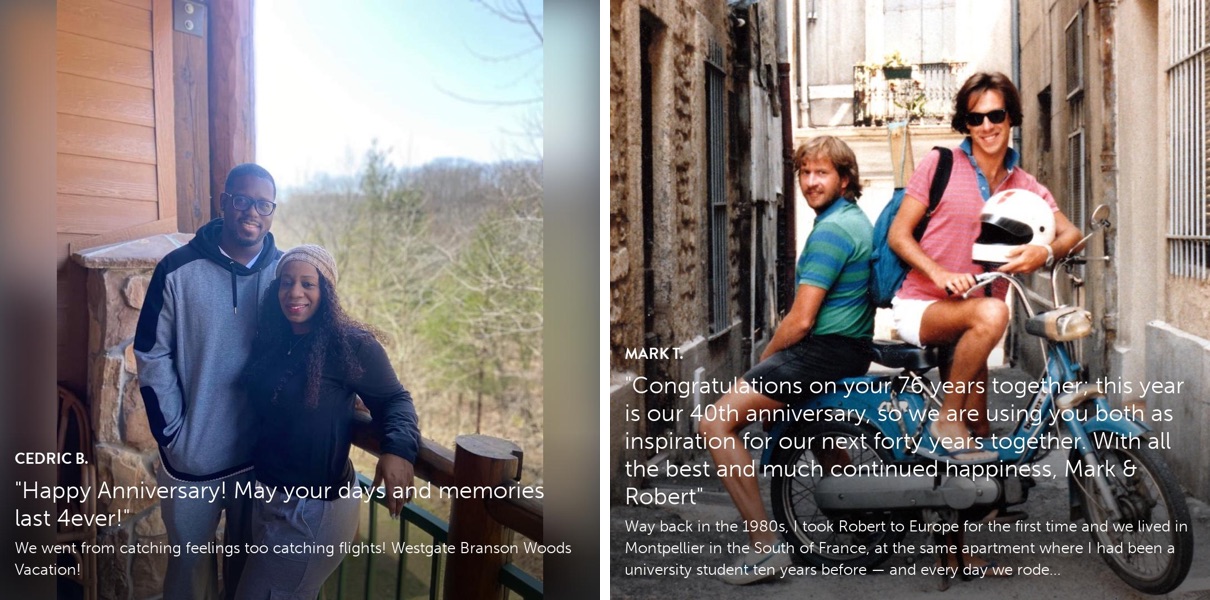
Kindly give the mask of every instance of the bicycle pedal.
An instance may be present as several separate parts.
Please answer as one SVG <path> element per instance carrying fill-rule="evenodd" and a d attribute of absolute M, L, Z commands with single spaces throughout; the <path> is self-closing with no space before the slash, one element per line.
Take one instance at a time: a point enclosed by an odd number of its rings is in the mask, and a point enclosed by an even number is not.
<path fill-rule="evenodd" d="M 994 522 L 1000 524 L 1006 524 L 1024 520 L 1028 518 L 1028 514 L 1023 511 L 1010 511 L 999 514 L 989 522 Z"/>

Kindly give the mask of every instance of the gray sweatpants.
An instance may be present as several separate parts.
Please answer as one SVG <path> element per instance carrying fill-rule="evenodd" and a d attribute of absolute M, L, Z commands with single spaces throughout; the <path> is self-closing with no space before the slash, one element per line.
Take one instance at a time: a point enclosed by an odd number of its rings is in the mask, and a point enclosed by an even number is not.
<path fill-rule="evenodd" d="M 226 510 L 226 524 L 222 544 L 236 546 L 239 552 L 223 556 L 224 598 L 233 598 L 245 564 L 244 544 L 250 539 L 251 503 L 248 498 L 236 497 L 235 483 L 254 481 L 252 470 L 205 483 L 183 482 L 172 477 L 161 467 L 157 474 L 158 484 L 167 487 L 199 487 L 218 488 L 225 482 L 226 493 L 215 502 L 210 501 L 211 494 L 207 492 L 196 499 L 183 499 L 171 496 L 161 501 L 161 511 L 169 542 L 182 548 L 179 556 L 169 556 L 164 583 L 164 600 L 207 600 L 219 598 L 216 557 L 213 553 L 188 551 L 187 545 L 203 546 L 215 541 L 221 514 Z"/>
<path fill-rule="evenodd" d="M 253 543 L 268 547 L 268 552 L 250 556 L 236 595 L 237 600 L 310 600 L 316 598 L 323 584 L 344 558 L 340 543 L 352 541 L 357 530 L 360 501 L 354 497 L 327 501 L 319 499 L 294 499 L 285 503 L 284 494 L 278 493 L 271 501 L 254 501 L 252 531 Z"/>

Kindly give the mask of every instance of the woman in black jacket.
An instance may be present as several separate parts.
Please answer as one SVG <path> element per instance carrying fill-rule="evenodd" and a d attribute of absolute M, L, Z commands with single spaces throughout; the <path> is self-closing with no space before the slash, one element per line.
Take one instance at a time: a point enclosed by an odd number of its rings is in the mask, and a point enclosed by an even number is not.
<path fill-rule="evenodd" d="M 351 541 L 356 533 L 361 496 L 349 456 L 355 393 L 369 408 L 382 443 L 374 484 L 385 483 L 389 513 L 396 517 L 410 496 L 420 436 L 411 397 L 399 382 L 385 352 L 371 331 L 345 315 L 336 292 L 337 270 L 332 256 L 320 246 L 302 245 L 285 253 L 278 264 L 275 283 L 271 284 L 262 305 L 258 333 L 243 377 L 257 421 L 258 440 L 254 452 L 258 502 L 253 505 L 252 543 L 267 546 L 269 553 L 250 556 L 236 596 L 241 599 L 312 598 L 344 557 L 340 543 Z"/>

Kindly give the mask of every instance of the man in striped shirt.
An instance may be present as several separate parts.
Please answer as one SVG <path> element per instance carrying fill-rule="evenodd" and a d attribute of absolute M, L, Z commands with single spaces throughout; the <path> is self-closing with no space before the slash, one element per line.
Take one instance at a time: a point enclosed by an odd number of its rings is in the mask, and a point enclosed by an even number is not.
<path fill-rule="evenodd" d="M 751 457 L 737 434 L 750 423 L 749 416 L 757 411 L 775 409 L 795 401 L 809 400 L 811 385 L 864 374 L 870 365 L 874 309 L 867 296 L 873 233 L 870 221 L 855 204 L 862 193 L 856 156 L 845 142 L 828 135 L 810 139 L 795 152 L 799 184 L 806 202 L 818 215 L 797 264 L 796 277 L 798 285 L 793 305 L 776 330 L 759 363 L 749 371 L 717 403 L 711 419 L 701 419 L 701 435 L 711 439 L 711 456 L 721 472 L 738 473 L 733 467 L 751 464 Z M 766 573 L 791 564 L 789 549 L 779 546 L 773 527 L 747 527 L 754 550 L 738 560 L 734 573 L 722 576 L 725 582 L 741 585 L 766 579 L 754 569 L 761 566 Z M 721 479 L 745 522 L 768 522 L 755 476 L 729 475 Z"/>

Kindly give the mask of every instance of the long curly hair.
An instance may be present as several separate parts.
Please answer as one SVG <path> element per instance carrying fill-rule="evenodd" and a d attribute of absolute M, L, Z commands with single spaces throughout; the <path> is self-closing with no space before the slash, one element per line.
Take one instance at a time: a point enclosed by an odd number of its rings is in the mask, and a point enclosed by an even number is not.
<path fill-rule="evenodd" d="M 318 405 L 320 383 L 326 364 L 334 365 L 346 379 L 357 379 L 364 371 L 354 352 L 354 338 L 364 336 L 377 337 L 372 329 L 348 316 L 343 309 L 334 285 L 321 274 L 318 281 L 322 296 L 320 306 L 311 320 L 311 330 L 308 335 L 313 337 L 307 344 L 308 351 L 302 364 L 305 370 L 305 403 L 311 409 Z M 273 280 L 266 290 L 260 309 L 257 334 L 253 342 L 251 356 L 242 375 L 245 386 L 269 376 L 276 361 L 282 360 L 286 350 L 296 343 L 291 325 L 282 311 L 278 296 L 280 277 Z M 298 376 L 296 365 L 285 370 L 273 385 L 273 401 L 278 402 L 278 392 L 294 377 Z"/>

